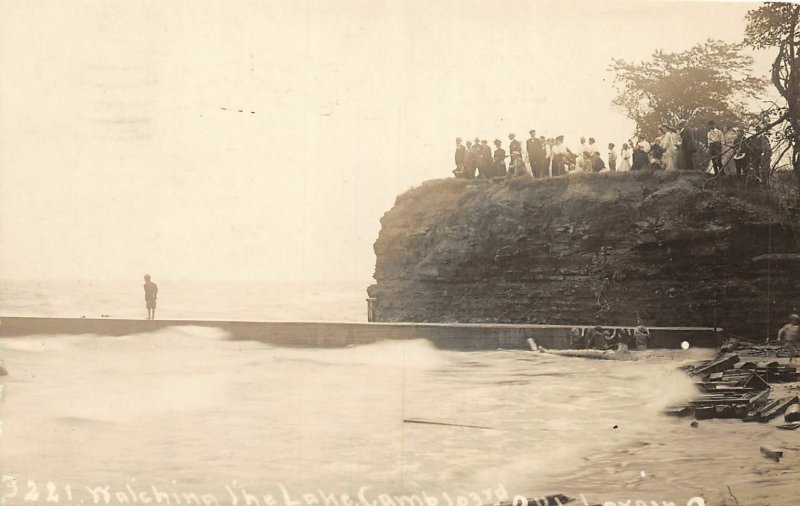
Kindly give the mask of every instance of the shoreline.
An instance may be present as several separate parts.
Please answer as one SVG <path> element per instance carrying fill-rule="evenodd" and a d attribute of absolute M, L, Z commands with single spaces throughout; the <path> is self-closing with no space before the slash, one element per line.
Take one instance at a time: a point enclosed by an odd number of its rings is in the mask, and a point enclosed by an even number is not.
<path fill-rule="evenodd" d="M 528 341 L 530 337 L 547 348 L 568 349 L 571 329 L 592 329 L 595 325 L 559 325 L 476 323 L 372 322 L 236 321 L 192 320 L 162 320 L 95 318 L 0 317 L 0 337 L 22 337 L 28 335 L 85 335 L 112 336 L 133 335 L 157 331 L 171 327 L 193 326 L 218 328 L 226 332 L 235 340 L 255 340 L 280 346 L 301 347 L 344 347 L 387 340 L 427 339 L 438 348 L 460 350 L 529 349 Z M 680 348 L 684 341 L 697 348 L 716 348 L 722 339 L 722 329 L 701 327 L 650 327 L 650 344 L 651 348 Z M 635 326 L 606 326 L 605 329 L 633 332 Z"/>

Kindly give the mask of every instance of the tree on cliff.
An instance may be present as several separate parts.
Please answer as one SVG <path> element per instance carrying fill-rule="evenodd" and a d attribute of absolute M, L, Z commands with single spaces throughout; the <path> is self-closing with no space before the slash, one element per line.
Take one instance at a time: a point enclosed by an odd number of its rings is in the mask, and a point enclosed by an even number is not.
<path fill-rule="evenodd" d="M 622 108 L 628 117 L 636 122 L 637 132 L 652 138 L 658 135 L 658 127 L 664 123 L 673 125 L 684 119 L 697 126 L 705 125 L 707 119 L 714 119 L 724 124 L 752 120 L 753 116 L 746 106 L 747 100 L 755 98 L 766 88 L 766 81 L 753 75 L 752 69 L 753 57 L 741 54 L 743 44 L 733 44 L 710 39 L 683 52 L 667 53 L 660 50 L 655 51 L 649 60 L 637 63 L 614 58 L 608 70 L 614 74 L 614 83 L 618 93 L 612 104 Z"/>
<path fill-rule="evenodd" d="M 782 163 L 785 155 L 791 151 L 790 158 L 798 189 L 797 200 L 800 206 L 800 12 L 800 5 L 785 3 L 767 3 L 756 9 L 749 11 L 746 17 L 745 43 L 756 49 L 779 48 L 772 67 L 771 80 L 785 103 L 777 103 L 768 111 L 769 118 L 763 128 L 771 130 L 771 135 L 777 157 L 773 159 L 775 165 Z"/>

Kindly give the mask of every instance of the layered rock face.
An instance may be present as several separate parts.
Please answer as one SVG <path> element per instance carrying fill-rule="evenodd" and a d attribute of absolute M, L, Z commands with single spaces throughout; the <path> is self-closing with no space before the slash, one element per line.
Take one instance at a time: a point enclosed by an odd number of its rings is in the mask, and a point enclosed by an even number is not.
<path fill-rule="evenodd" d="M 711 180 L 701 173 L 627 173 L 579 174 L 553 179 L 492 182 L 449 179 L 430 181 L 401 195 L 381 220 L 382 228 L 376 244 L 376 283 L 367 290 L 375 302 L 377 321 L 542 323 L 549 324 L 678 326 L 718 326 L 737 335 L 761 338 L 774 334 L 800 302 L 800 224 L 775 204 L 760 187 L 747 187 L 740 180 Z"/>

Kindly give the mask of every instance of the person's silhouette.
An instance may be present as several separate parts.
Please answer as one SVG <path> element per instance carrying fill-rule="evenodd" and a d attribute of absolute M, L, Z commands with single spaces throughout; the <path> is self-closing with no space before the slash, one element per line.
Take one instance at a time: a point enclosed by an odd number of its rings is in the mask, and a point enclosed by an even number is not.
<path fill-rule="evenodd" d="M 154 320 L 158 290 L 157 285 L 151 281 L 151 277 L 147 273 L 144 277 L 145 282 L 144 287 L 146 305 L 148 312 L 148 320 Z"/>

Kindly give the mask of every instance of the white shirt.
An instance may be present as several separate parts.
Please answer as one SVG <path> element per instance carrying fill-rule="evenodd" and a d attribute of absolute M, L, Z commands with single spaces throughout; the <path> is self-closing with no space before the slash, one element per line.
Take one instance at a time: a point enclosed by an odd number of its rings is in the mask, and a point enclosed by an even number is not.
<path fill-rule="evenodd" d="M 709 143 L 716 142 L 717 142 L 721 143 L 723 139 L 723 135 L 721 131 L 717 128 L 713 128 L 713 129 L 709 131 L 707 135 L 707 139 Z"/>
<path fill-rule="evenodd" d="M 676 134 L 668 131 L 663 134 L 660 144 L 665 151 L 671 151 L 676 149 L 676 142 L 675 138 Z"/>

